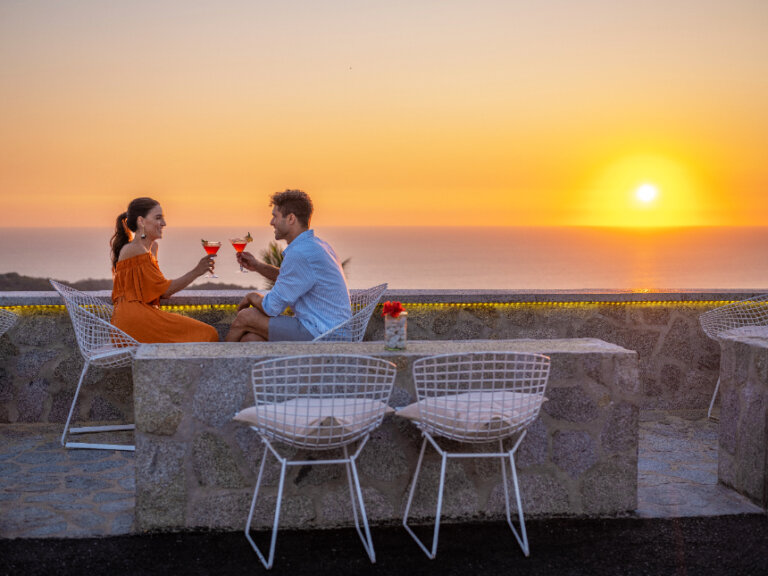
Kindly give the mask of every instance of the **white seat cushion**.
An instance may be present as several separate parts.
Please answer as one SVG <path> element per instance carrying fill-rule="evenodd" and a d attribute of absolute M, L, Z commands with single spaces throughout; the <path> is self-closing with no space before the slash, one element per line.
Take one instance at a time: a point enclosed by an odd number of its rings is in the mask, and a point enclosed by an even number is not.
<path fill-rule="evenodd" d="M 494 439 L 514 430 L 521 424 L 533 418 L 538 412 L 542 403 L 547 400 L 544 396 L 537 394 L 501 390 L 497 391 L 480 391 L 426 398 L 420 401 L 397 410 L 396 415 L 405 418 L 421 422 L 434 428 L 436 432 L 449 437 L 460 437 L 470 439 Z"/>
<path fill-rule="evenodd" d="M 349 442 L 374 423 L 384 414 L 395 411 L 386 404 L 376 400 L 360 398 L 314 398 L 310 397 L 293 399 L 282 403 L 263 404 L 245 409 L 236 414 L 234 419 L 273 433 L 287 441 L 296 441 L 302 444 L 324 445 Z"/>

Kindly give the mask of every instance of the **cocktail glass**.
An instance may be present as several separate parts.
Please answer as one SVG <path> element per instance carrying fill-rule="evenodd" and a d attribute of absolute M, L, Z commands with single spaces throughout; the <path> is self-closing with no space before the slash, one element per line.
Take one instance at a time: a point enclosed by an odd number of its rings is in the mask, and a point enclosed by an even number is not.
<path fill-rule="evenodd" d="M 215 241 L 205 241 L 205 240 L 201 242 L 206 253 L 212 257 L 216 257 L 216 255 L 221 245 L 221 242 Z M 217 274 L 209 272 L 203 278 L 218 278 Z"/>
<path fill-rule="evenodd" d="M 247 244 L 247 240 L 244 238 L 234 238 L 229 240 L 237 253 L 241 253 L 245 248 Z M 247 273 L 247 270 L 244 269 L 242 265 L 240 265 L 239 273 Z"/>

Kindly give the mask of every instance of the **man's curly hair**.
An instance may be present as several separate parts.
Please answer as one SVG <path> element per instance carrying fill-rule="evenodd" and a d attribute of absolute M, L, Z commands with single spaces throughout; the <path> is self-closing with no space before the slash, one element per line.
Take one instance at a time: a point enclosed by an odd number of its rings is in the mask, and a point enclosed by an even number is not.
<path fill-rule="evenodd" d="M 277 192 L 272 195 L 270 199 L 270 206 L 276 206 L 282 215 L 286 217 L 290 214 L 294 214 L 297 219 L 304 228 L 309 228 L 309 224 L 313 211 L 313 204 L 308 194 L 301 190 L 295 190 L 287 189 L 281 192 Z"/>

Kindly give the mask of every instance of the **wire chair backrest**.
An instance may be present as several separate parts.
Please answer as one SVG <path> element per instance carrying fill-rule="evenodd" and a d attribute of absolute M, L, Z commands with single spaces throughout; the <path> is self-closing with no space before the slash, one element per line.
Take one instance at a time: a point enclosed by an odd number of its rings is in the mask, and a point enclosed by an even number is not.
<path fill-rule="evenodd" d="M 413 374 L 419 409 L 418 425 L 433 434 L 464 442 L 486 442 L 507 437 L 523 429 L 538 417 L 549 377 L 550 359 L 540 354 L 509 352 L 475 352 L 469 353 L 445 354 L 417 359 L 413 364 Z"/>
<path fill-rule="evenodd" d="M 359 342 L 363 340 L 366 330 L 375 309 L 382 295 L 387 290 L 387 284 L 385 283 L 363 290 L 357 290 L 350 293 L 352 317 L 315 338 L 314 341 L 336 341 Z"/>
<path fill-rule="evenodd" d="M 714 340 L 718 340 L 721 333 L 728 330 L 749 326 L 768 326 L 768 294 L 763 294 L 744 300 L 728 304 L 703 313 L 699 316 L 700 325 L 707 336 Z"/>
<path fill-rule="evenodd" d="M 396 366 L 390 362 L 373 357 L 353 355 L 303 355 L 271 359 L 256 363 L 252 370 L 252 380 L 258 420 L 255 426 L 266 437 L 291 445 L 307 448 L 327 449 L 346 445 L 364 436 L 379 425 L 387 411 L 396 373 Z"/>
<path fill-rule="evenodd" d="M 18 316 L 10 310 L 0 309 L 0 337 L 4 334 L 15 324 L 18 319 Z"/>
<path fill-rule="evenodd" d="M 139 342 L 118 328 L 111 324 L 112 305 L 90 295 L 50 279 L 51 284 L 62 297 L 72 322 L 77 342 L 83 356 L 88 360 L 96 360 L 99 365 L 105 367 L 128 366 Z"/>

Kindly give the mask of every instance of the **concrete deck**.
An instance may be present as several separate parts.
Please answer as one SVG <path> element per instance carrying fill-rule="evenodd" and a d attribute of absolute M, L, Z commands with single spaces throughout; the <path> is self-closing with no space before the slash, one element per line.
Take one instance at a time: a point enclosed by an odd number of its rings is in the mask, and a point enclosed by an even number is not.
<path fill-rule="evenodd" d="M 39 424 L 0 425 L 0 538 L 76 538 L 133 534 L 135 496 L 134 458 L 131 452 L 120 452 L 62 449 L 59 443 L 61 425 Z M 703 411 L 691 412 L 642 412 L 640 426 L 638 494 L 637 518 L 669 518 L 755 514 L 764 515 L 763 510 L 735 492 L 717 484 L 717 423 L 707 420 Z"/>

